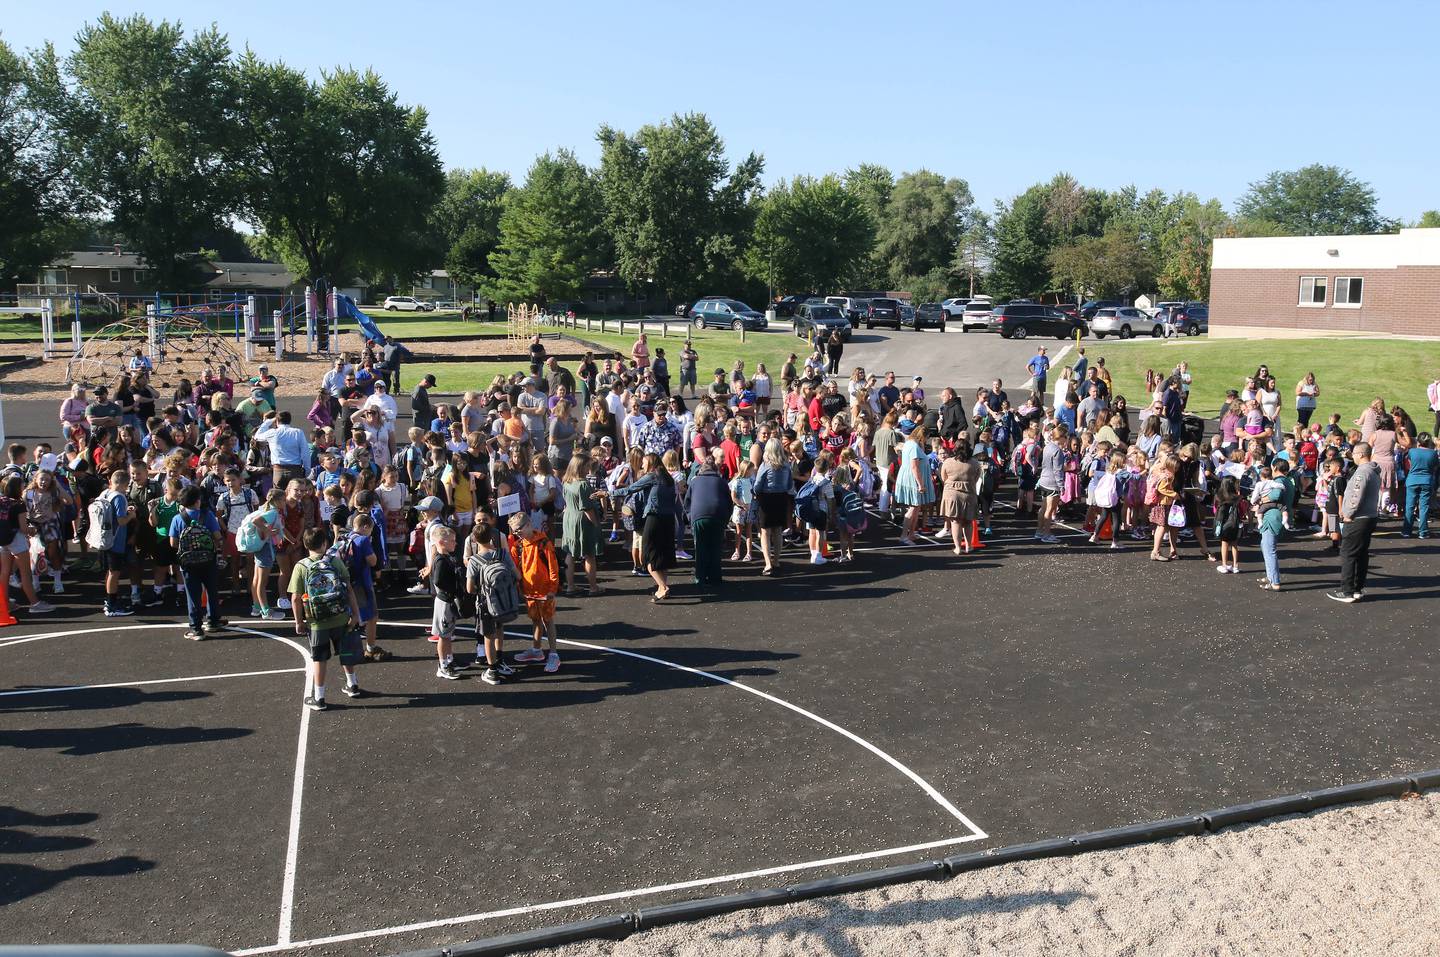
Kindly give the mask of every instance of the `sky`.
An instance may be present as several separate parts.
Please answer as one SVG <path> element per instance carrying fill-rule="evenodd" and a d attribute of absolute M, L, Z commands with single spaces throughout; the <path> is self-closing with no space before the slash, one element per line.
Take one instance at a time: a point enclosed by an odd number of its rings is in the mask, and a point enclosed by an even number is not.
<path fill-rule="evenodd" d="M 602 123 L 628 131 L 682 112 L 704 112 L 715 123 L 733 160 L 753 151 L 765 156 L 767 183 L 799 174 L 819 175 L 874 161 L 897 173 L 922 168 L 965 179 L 985 209 L 1065 170 L 1089 187 L 1188 190 L 1227 206 L 1269 171 L 1322 163 L 1345 167 L 1374 186 L 1382 214 L 1408 221 L 1440 205 L 1440 108 L 1435 97 L 1440 4 L 1378 0 L 1362 4 L 1296 0 L 1104 2 L 1041 0 L 980 3 L 939 0 L 691 3 L 683 2 L 423 2 L 252 0 L 234 6 L 160 0 L 106 3 L 0 0 L 0 38 L 22 50 L 50 40 L 67 53 L 80 26 L 106 12 L 209 26 L 211 16 L 234 45 L 312 72 L 340 66 L 374 67 L 406 103 L 424 105 L 445 164 L 506 170 L 519 182 L 537 153 L 566 146 L 589 164 L 599 160 L 594 134 Z"/>

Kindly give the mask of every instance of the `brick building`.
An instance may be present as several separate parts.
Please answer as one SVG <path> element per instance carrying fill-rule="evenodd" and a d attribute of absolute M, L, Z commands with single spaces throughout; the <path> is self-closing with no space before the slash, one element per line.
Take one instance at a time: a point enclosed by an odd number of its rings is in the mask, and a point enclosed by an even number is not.
<path fill-rule="evenodd" d="M 1375 235 L 1216 239 L 1213 246 L 1210 294 L 1210 336 L 1215 337 L 1291 337 L 1356 334 L 1440 337 L 1440 229 L 1402 229 L 1398 233 Z"/>

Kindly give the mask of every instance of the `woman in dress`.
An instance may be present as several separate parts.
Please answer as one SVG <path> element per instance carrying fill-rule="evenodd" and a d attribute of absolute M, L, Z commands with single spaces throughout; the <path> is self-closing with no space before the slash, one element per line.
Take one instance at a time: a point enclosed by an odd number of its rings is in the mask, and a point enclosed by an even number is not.
<path fill-rule="evenodd" d="M 980 471 L 980 465 L 972 460 L 970 444 L 962 438 L 957 440 L 952 454 L 941 464 L 940 475 L 943 490 L 940 508 L 940 513 L 949 530 L 955 555 L 970 553 L 969 530 L 977 517 L 977 494 Z"/>
<path fill-rule="evenodd" d="M 570 458 L 564 478 L 562 492 L 564 503 L 561 544 L 565 553 L 566 577 L 570 591 L 575 590 L 575 565 L 578 558 L 583 562 L 588 584 L 588 594 L 594 596 L 600 593 L 597 578 L 597 561 L 603 550 L 597 502 L 603 493 L 593 490 L 587 480 L 589 471 L 589 456 L 582 451 Z"/>
<path fill-rule="evenodd" d="M 763 417 L 768 414 L 773 390 L 773 382 L 763 362 L 756 364 L 756 370 L 751 382 L 752 388 L 754 392 L 759 416 Z"/>
<path fill-rule="evenodd" d="M 935 493 L 930 461 L 925 442 L 925 434 L 922 426 L 915 426 L 908 435 L 902 449 L 896 482 L 895 500 L 907 509 L 899 542 L 903 545 L 914 545 L 918 522 L 924 509 L 935 501 Z"/>
<path fill-rule="evenodd" d="M 1398 498 L 1394 493 L 1397 487 L 1396 478 L 1397 474 L 1395 450 L 1396 446 L 1396 435 L 1394 419 L 1387 413 L 1382 412 L 1377 416 L 1375 428 L 1370 437 L 1371 458 L 1380 471 L 1380 496 L 1379 505 L 1381 512 L 1387 514 L 1393 512 Z"/>
<path fill-rule="evenodd" d="M 786 458 L 783 445 L 777 437 L 767 440 L 762 456 L 762 461 L 753 484 L 753 493 L 759 528 L 759 535 L 764 565 L 761 573 L 768 576 L 778 573 L 782 533 L 791 520 L 794 487 L 793 474 Z"/>
<path fill-rule="evenodd" d="M 646 454 L 643 460 L 644 474 L 625 489 L 630 501 L 641 503 L 636 509 L 643 521 L 641 536 L 641 563 L 657 586 L 651 603 L 662 603 L 669 595 L 668 570 L 674 566 L 676 556 L 675 519 L 678 510 L 674 482 L 659 456 L 654 454 Z"/>

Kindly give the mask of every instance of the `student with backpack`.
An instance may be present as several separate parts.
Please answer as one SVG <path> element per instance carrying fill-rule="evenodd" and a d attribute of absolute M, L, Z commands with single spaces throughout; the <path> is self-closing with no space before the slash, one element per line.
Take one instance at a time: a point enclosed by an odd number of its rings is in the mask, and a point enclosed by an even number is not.
<path fill-rule="evenodd" d="M 449 680 L 457 680 L 462 677 L 461 670 L 455 667 L 453 661 L 453 641 L 458 621 L 461 616 L 460 597 L 465 592 L 465 578 L 459 557 L 455 554 L 456 538 L 453 528 L 446 526 L 438 526 L 432 541 L 433 553 L 429 563 L 429 583 L 434 594 L 431 632 L 438 638 L 437 647 L 438 666 L 436 676 Z"/>
<path fill-rule="evenodd" d="M 202 493 L 200 487 L 190 486 L 181 493 L 179 512 L 170 520 L 167 545 L 179 568 L 184 585 L 190 627 L 185 636 L 188 640 L 199 641 L 220 631 L 227 624 L 221 616 L 221 597 L 218 586 L 219 576 L 217 562 L 222 530 L 215 515 L 202 505 Z M 202 621 L 205 609 L 202 600 L 208 604 L 208 620 Z M 173 488 L 167 485 L 167 499 L 173 492 Z"/>
<path fill-rule="evenodd" d="M 482 514 L 472 533 L 469 546 L 472 553 L 466 563 L 466 591 L 475 601 L 476 665 L 483 658 L 486 666 L 480 680 L 492 686 L 514 677 L 516 670 L 504 661 L 502 649 L 504 625 L 518 618 L 524 606 L 519 587 L 519 577 L 507 550 L 502 547 L 503 539 L 491 523 L 491 516 Z"/>
<path fill-rule="evenodd" d="M 377 644 L 378 606 L 374 584 L 374 569 L 381 563 L 373 547 L 374 519 L 368 512 L 355 511 L 350 517 L 348 529 L 336 529 L 336 541 L 327 554 L 339 559 L 346 565 L 355 595 L 359 613 L 359 622 L 364 632 L 364 655 L 367 660 L 377 662 L 387 660 L 392 655 Z"/>
<path fill-rule="evenodd" d="M 124 493 L 130 477 L 127 469 L 115 469 L 110 475 L 107 490 L 88 504 L 89 527 L 85 542 L 100 555 L 101 566 L 105 579 L 104 615 L 109 618 L 133 615 L 134 611 L 123 602 L 120 593 L 121 574 L 130 567 L 130 526 L 136 519 L 135 507 L 130 505 Z"/>
<path fill-rule="evenodd" d="M 244 595 L 245 572 L 252 556 L 241 552 L 237 547 L 237 536 L 241 526 L 250 514 L 259 507 L 259 497 L 254 489 L 244 485 L 241 470 L 236 466 L 229 466 L 224 471 L 224 491 L 217 496 L 215 502 L 215 511 L 222 528 L 224 543 L 224 553 L 230 563 L 231 581 L 231 593 Z"/>
<path fill-rule="evenodd" d="M 556 649 L 555 597 L 558 590 L 560 569 L 553 545 L 544 533 L 532 525 L 527 515 L 522 512 L 510 516 L 509 524 L 512 532 L 509 543 L 512 562 L 519 572 L 519 584 L 526 603 L 526 610 L 534 629 L 532 647 L 516 655 L 514 660 L 523 663 L 545 662 L 545 673 L 556 673 L 560 668 L 560 658 Z M 548 643 L 548 654 L 541 650 L 542 636 Z M 652 464 L 659 458 L 651 454 L 646 461 Z"/>
<path fill-rule="evenodd" d="M 829 528 L 834 524 L 835 512 L 835 491 L 830 479 L 832 461 L 829 451 L 820 453 L 815 462 L 811 476 L 797 493 L 795 505 L 796 515 L 807 527 L 811 565 L 822 565 L 828 562 L 823 553 Z"/>
<path fill-rule="evenodd" d="M 326 554 L 327 529 L 313 524 L 303 530 L 301 542 L 308 555 L 294 564 L 289 585 L 296 635 L 305 635 L 308 627 L 312 677 L 311 687 L 303 701 L 305 706 L 316 711 L 328 710 L 325 699 L 327 663 L 338 654 L 345 676 L 344 693 L 351 698 L 363 697 L 364 693 L 359 687 L 355 667 L 361 658 L 359 642 L 352 637 L 352 628 L 359 620 L 359 610 L 344 563 Z"/>

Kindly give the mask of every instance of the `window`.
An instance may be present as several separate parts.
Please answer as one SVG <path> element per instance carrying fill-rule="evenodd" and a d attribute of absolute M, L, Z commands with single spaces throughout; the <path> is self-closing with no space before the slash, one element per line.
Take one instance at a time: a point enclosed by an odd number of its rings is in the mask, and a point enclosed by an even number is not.
<path fill-rule="evenodd" d="M 1335 292 L 1334 305 L 1338 308 L 1359 308 L 1363 303 L 1363 277 L 1337 277 L 1335 281 Z"/>
<path fill-rule="evenodd" d="M 136 269 L 134 272 L 134 283 L 140 284 L 146 281 L 146 271 L 142 269 Z"/>
<path fill-rule="evenodd" d="M 1306 307 L 1323 307 L 1326 302 L 1326 292 L 1327 278 L 1322 276 L 1301 276 L 1299 286 L 1299 306 Z"/>
<path fill-rule="evenodd" d="M 121 271 L 118 269 L 109 269 L 109 281 L 113 284 L 118 284 L 121 280 Z"/>

